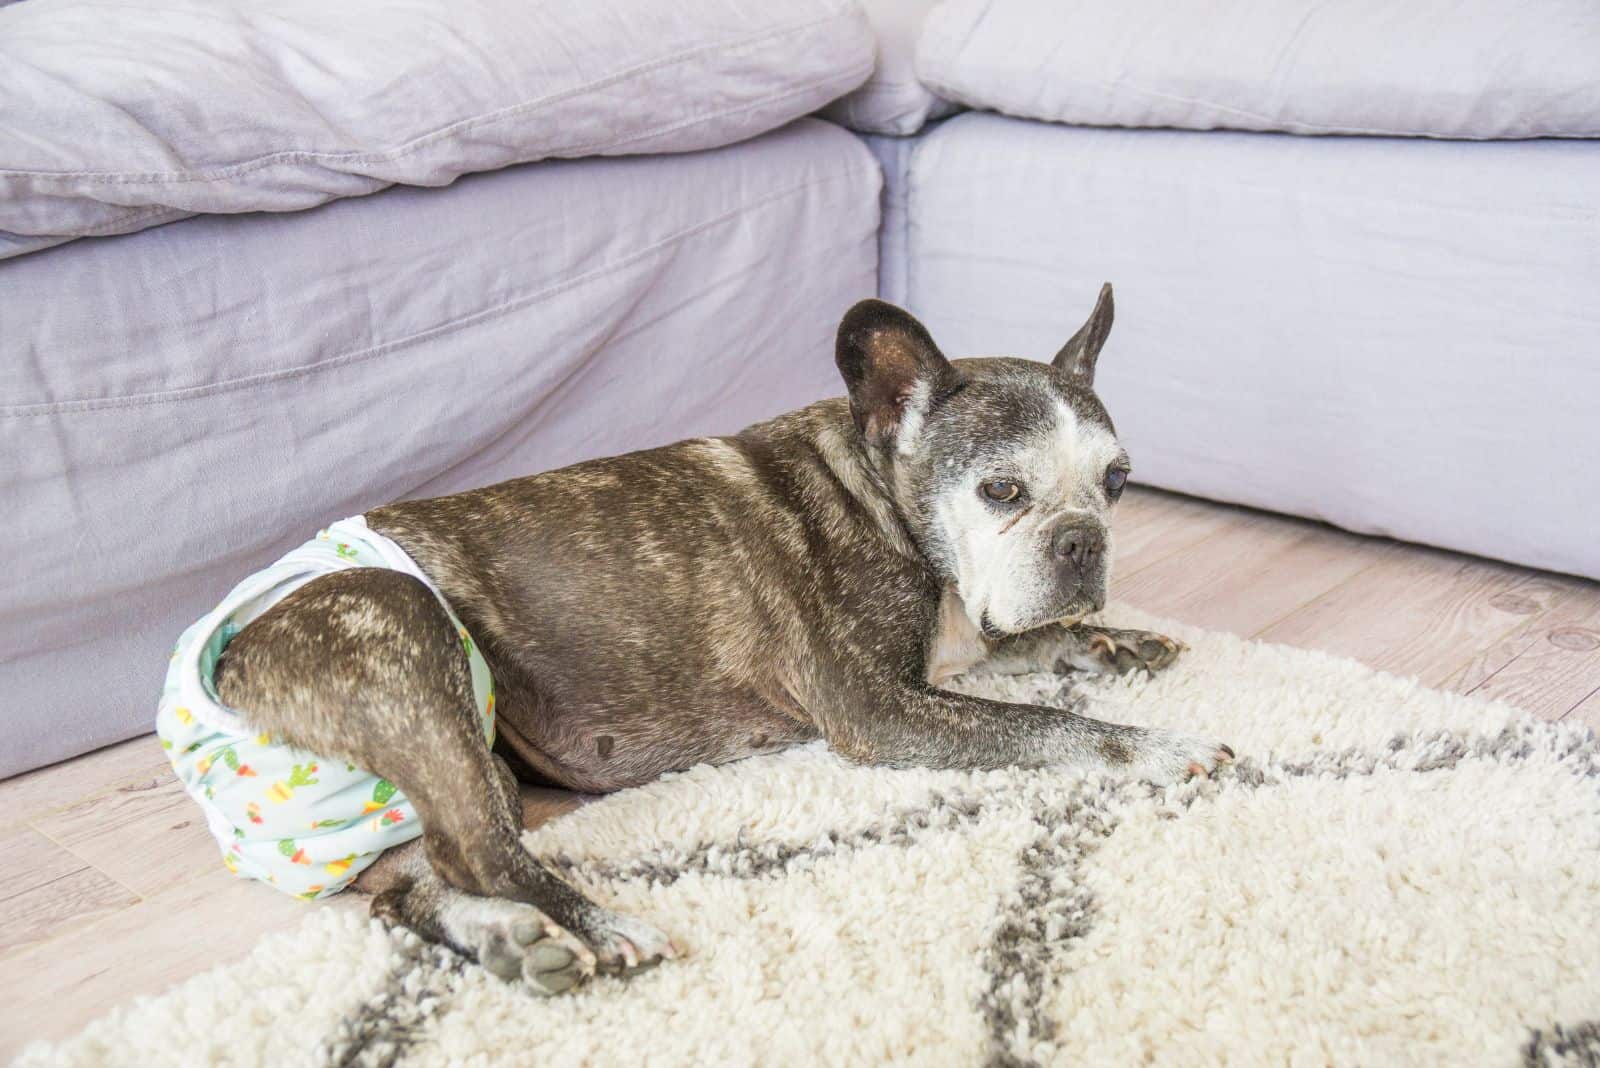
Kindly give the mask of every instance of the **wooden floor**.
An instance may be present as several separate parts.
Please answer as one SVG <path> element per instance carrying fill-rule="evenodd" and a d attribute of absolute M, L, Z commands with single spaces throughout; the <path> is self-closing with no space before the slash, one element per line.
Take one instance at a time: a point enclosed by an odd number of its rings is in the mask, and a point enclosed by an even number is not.
<path fill-rule="evenodd" d="M 1277 642 L 1327 650 L 1446 689 L 1504 698 L 1550 720 L 1568 718 L 1600 730 L 1600 584 L 1342 532 L 1325 526 L 1152 491 L 1130 490 L 1118 518 L 1116 599 L 1183 621 Z M 152 735 L 0 783 L 0 1060 L 31 1038 L 68 1035 L 114 1005 L 244 954 L 261 933 L 294 924 L 312 907 L 363 908 L 353 895 L 313 907 L 223 871 L 197 810 L 178 788 Z M 566 810 L 576 799 L 546 794 L 527 799 L 535 819 Z"/>

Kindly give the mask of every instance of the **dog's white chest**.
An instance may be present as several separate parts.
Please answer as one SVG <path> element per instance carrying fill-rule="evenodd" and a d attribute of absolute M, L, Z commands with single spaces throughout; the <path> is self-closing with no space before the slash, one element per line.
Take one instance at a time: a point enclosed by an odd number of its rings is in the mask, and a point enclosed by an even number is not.
<path fill-rule="evenodd" d="M 934 634 L 927 657 L 927 681 L 934 685 L 966 671 L 987 657 L 990 651 L 978 628 L 969 618 L 963 599 L 953 590 L 946 589 L 941 599 Z"/>

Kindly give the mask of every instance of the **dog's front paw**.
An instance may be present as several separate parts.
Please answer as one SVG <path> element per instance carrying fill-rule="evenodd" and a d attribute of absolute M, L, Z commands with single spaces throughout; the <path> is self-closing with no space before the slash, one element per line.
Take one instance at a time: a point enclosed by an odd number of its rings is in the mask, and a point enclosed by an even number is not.
<path fill-rule="evenodd" d="M 1104 628 L 1092 630 L 1086 645 L 1086 653 L 1098 669 L 1106 673 L 1126 674 L 1134 670 L 1144 670 L 1148 675 L 1170 666 L 1187 647 L 1175 639 L 1150 631 Z"/>
<path fill-rule="evenodd" d="M 1128 768 L 1134 776 L 1157 785 L 1165 785 L 1197 777 L 1209 777 L 1222 766 L 1235 760 L 1234 751 L 1226 745 L 1207 738 L 1175 732 L 1152 730 L 1142 739 Z"/>

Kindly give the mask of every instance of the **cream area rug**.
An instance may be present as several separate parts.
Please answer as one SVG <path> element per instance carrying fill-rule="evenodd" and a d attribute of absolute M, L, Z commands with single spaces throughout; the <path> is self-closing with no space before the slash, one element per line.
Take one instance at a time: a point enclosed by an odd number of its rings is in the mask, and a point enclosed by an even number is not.
<path fill-rule="evenodd" d="M 704 767 L 598 801 L 527 836 L 528 846 L 596 898 L 654 921 L 688 949 L 687 957 L 628 980 L 600 979 L 564 997 L 543 1001 L 442 950 L 343 910 L 312 911 L 298 930 L 264 938 L 246 958 L 124 1007 L 64 1043 L 25 1050 L 21 1064 L 735 1065 L 864 1064 L 1540 1064 L 1600 1064 L 1600 749 L 1588 729 L 1542 724 L 1503 706 L 1447 695 L 1328 656 L 1163 625 L 1123 609 L 1108 617 L 1177 634 L 1192 648 L 1164 675 L 1092 682 L 1089 703 L 1104 717 L 1207 733 L 1231 744 L 1241 759 L 1217 778 L 1164 789 L 1067 769 L 983 772 L 898 771 L 851 766 L 817 745 L 719 768 Z M 961 687 L 1011 700 L 1072 700 L 1070 678 L 1046 674 L 962 679 Z"/>

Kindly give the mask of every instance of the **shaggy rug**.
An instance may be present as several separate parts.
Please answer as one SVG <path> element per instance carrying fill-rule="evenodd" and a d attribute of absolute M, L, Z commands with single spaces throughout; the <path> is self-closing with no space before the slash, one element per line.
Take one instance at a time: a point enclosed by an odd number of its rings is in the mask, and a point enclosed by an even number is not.
<path fill-rule="evenodd" d="M 444 951 L 341 910 L 313 911 L 298 930 L 265 938 L 246 958 L 119 1009 L 70 1040 L 25 1051 L 21 1064 L 685 1064 L 1324 1064 L 1600 1064 L 1600 747 L 1587 729 L 1543 724 L 1506 707 L 1433 691 L 1338 658 L 1155 623 L 1118 610 L 1119 625 L 1149 625 L 1184 638 L 1192 649 L 1164 675 L 1094 682 L 1093 707 L 1107 718 L 1206 732 L 1233 745 L 1241 759 L 1217 778 L 1163 789 L 1064 769 L 975 773 L 883 770 L 850 766 L 817 745 L 720 768 L 704 767 L 601 800 L 528 835 L 528 846 L 597 898 L 656 922 L 689 950 L 686 958 L 629 980 L 601 979 L 566 997 L 539 1000 Z M 962 687 L 1012 700 L 1065 701 L 1062 676 L 968 677 Z"/>

